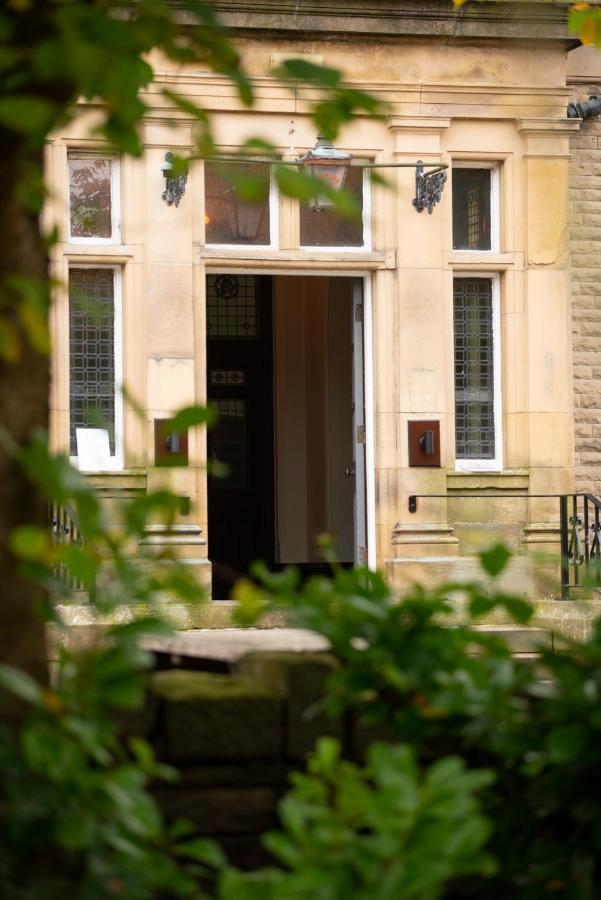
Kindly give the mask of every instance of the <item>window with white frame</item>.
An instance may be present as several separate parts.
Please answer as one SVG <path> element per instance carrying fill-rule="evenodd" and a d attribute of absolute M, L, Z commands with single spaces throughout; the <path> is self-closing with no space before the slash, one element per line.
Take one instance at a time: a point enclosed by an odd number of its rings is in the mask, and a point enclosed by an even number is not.
<path fill-rule="evenodd" d="M 454 162 L 452 172 L 453 250 L 490 251 L 499 252 L 499 214 L 498 187 L 499 177 L 498 166 L 492 163 Z"/>
<path fill-rule="evenodd" d="M 72 151 L 68 153 L 69 219 L 69 238 L 72 243 L 118 243 L 120 239 L 119 184 L 119 161 L 117 157 L 93 153 Z"/>
<path fill-rule="evenodd" d="M 318 208 L 310 202 L 300 202 L 300 247 L 328 249 L 362 248 L 369 249 L 369 186 L 365 175 L 366 169 L 362 166 L 358 165 L 349 167 L 344 183 L 344 190 L 354 198 L 359 214 L 351 218 L 344 216 L 335 209 Z"/>
<path fill-rule="evenodd" d="M 70 452 L 72 457 L 78 457 L 78 432 L 87 428 L 108 432 L 109 454 L 101 468 L 121 469 L 123 460 L 122 433 L 122 398 L 120 270 L 113 267 L 70 267 L 69 274 L 69 390 Z"/>
<path fill-rule="evenodd" d="M 502 468 L 500 364 L 499 276 L 475 276 L 455 276 L 453 298 L 456 467 L 461 470 L 498 470 Z"/>
<path fill-rule="evenodd" d="M 205 211 L 205 244 L 223 246 L 232 245 L 273 247 L 277 245 L 278 224 L 277 190 L 272 182 L 270 163 L 214 162 L 204 162 Z"/>

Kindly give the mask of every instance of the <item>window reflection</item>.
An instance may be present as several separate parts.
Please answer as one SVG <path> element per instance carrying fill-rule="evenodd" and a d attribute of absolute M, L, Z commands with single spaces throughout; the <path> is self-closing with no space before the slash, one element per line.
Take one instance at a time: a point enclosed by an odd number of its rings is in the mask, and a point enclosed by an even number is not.
<path fill-rule="evenodd" d="M 359 166 L 351 166 L 347 173 L 343 188 L 354 197 L 360 210 L 360 215 L 356 218 L 351 219 L 344 217 L 335 210 L 321 209 L 311 209 L 310 204 L 303 203 L 300 207 L 300 246 L 333 247 L 360 247 L 364 245 L 363 222 L 363 168 Z"/>
<path fill-rule="evenodd" d="M 113 161 L 107 158 L 93 158 L 88 156 L 70 154 L 68 159 L 69 175 L 70 225 L 71 238 L 112 238 L 112 207 L 111 184 Z"/>
<path fill-rule="evenodd" d="M 205 166 L 205 230 L 207 244 L 228 244 L 270 246 L 271 240 L 269 197 L 270 169 L 269 164 L 239 163 L 220 164 L 207 162 Z"/>

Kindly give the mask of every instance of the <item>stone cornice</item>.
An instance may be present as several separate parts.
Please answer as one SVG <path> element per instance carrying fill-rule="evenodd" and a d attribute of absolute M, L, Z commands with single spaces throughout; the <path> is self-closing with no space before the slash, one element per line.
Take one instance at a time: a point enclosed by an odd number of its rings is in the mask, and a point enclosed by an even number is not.
<path fill-rule="evenodd" d="M 249 30 L 313 35 L 321 33 L 336 34 L 342 37 L 403 37 L 446 38 L 475 40 L 490 39 L 494 40 L 559 41 L 570 47 L 577 46 L 578 42 L 568 31 L 566 21 L 569 4 L 536 0 L 525 2 L 518 0 L 468 2 L 458 10 L 447 0 L 373 0 L 367 5 L 364 0 L 244 0 L 213 0 L 222 24 L 242 32 Z M 181 9 L 182 22 L 186 21 L 188 14 Z"/>
<path fill-rule="evenodd" d="M 532 118 L 518 118 L 517 123 L 518 131 L 529 136 L 539 137 L 551 137 L 567 135 L 579 130 L 581 120 L 577 119 L 562 119 L 552 118 L 534 117 Z"/>

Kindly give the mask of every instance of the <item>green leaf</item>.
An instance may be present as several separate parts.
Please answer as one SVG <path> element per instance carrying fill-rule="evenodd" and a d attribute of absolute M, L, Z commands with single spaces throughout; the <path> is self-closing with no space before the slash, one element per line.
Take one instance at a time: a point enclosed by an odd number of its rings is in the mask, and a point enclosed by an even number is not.
<path fill-rule="evenodd" d="M 501 599 L 503 604 L 507 611 L 514 620 L 520 624 L 526 624 L 531 620 L 534 613 L 534 608 L 531 603 L 518 597 L 503 595 Z"/>
<path fill-rule="evenodd" d="M 61 107 L 44 98 L 32 95 L 11 95 L 0 98 L 0 123 L 7 128 L 25 135 L 33 136 L 37 139 L 49 131 L 58 117 Z"/>
<path fill-rule="evenodd" d="M 497 544 L 489 549 L 478 554 L 482 567 L 488 575 L 495 577 L 501 573 L 506 566 L 511 557 L 511 553 L 504 544 Z"/>
<path fill-rule="evenodd" d="M 39 703 L 42 697 L 42 690 L 39 684 L 29 675 L 25 672 L 10 665 L 0 664 L 0 687 L 20 698 L 30 703 L 35 704 Z"/>
<path fill-rule="evenodd" d="M 471 617 L 476 618 L 485 615 L 497 606 L 497 599 L 493 596 L 489 596 L 482 594 L 478 594 L 470 599 L 468 608 Z"/>
<path fill-rule="evenodd" d="M 241 579 L 235 585 L 232 591 L 232 598 L 237 604 L 234 614 L 234 619 L 237 624 L 245 626 L 254 625 L 267 610 L 268 605 L 266 592 L 247 579 Z"/>
<path fill-rule="evenodd" d="M 210 406 L 203 406 L 195 405 L 180 409 L 171 419 L 170 428 L 174 431 L 183 431 L 189 428 L 201 425 L 205 425 L 209 427 L 215 424 L 217 417 L 215 410 Z"/>
<path fill-rule="evenodd" d="M 212 840 L 200 838 L 178 845 L 178 851 L 179 855 L 187 857 L 217 869 L 223 869 L 226 864 L 226 858 L 220 847 Z"/>
<path fill-rule="evenodd" d="M 98 561 L 97 556 L 93 550 L 89 545 L 84 545 L 80 546 L 74 543 L 72 544 L 64 544 L 59 547 L 59 558 L 64 564 L 74 579 L 81 581 L 86 588 L 91 588 L 95 584 L 98 567 Z"/>
<path fill-rule="evenodd" d="M 341 750 L 339 741 L 335 738 L 331 737 L 325 737 L 318 740 L 314 754 L 311 760 L 311 766 L 313 771 L 317 771 L 322 774 L 331 772 L 340 760 Z"/>
<path fill-rule="evenodd" d="M 554 728 L 549 734 L 546 740 L 546 747 L 553 762 L 561 764 L 573 761 L 579 756 L 587 745 L 588 741 L 588 735 L 586 729 L 582 726 L 574 724 L 575 725 L 565 725 Z"/>
<path fill-rule="evenodd" d="M 25 525 L 14 529 L 10 536 L 10 546 L 13 553 L 18 557 L 25 560 L 47 560 L 51 548 L 51 544 L 47 529 L 42 529 L 36 526 L 30 525 Z"/>
<path fill-rule="evenodd" d="M 146 636 L 171 637 L 174 632 L 173 627 L 166 621 L 156 616 L 145 616 L 124 624 L 119 624 L 112 626 L 109 630 L 109 635 L 119 641 L 135 639 Z"/>
<path fill-rule="evenodd" d="M 291 58 L 283 61 L 280 68 L 275 70 L 275 74 L 285 78 L 289 78 L 301 81 L 313 83 L 328 88 L 334 88 L 338 86 L 341 80 L 341 76 L 339 71 L 335 69 L 316 64 L 301 58 Z"/>

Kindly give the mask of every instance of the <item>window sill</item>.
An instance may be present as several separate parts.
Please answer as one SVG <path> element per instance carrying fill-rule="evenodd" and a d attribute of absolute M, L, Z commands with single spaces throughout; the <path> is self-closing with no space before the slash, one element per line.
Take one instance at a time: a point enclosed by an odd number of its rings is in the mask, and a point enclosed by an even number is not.
<path fill-rule="evenodd" d="M 134 468 L 117 471 L 111 471 L 92 473 L 82 473 L 88 484 L 97 489 L 103 493 L 107 490 L 115 490 L 120 492 L 127 491 L 146 491 L 147 472 L 145 468 Z"/>
<path fill-rule="evenodd" d="M 100 242 L 87 244 L 61 243 L 55 246 L 67 260 L 93 263 L 100 262 L 105 264 L 110 263 L 120 263 L 140 255 L 140 247 L 126 244 L 104 244 Z"/>
<path fill-rule="evenodd" d="M 447 491 L 461 491 L 484 490 L 488 488 L 493 488 L 510 491 L 527 491 L 529 484 L 529 473 L 527 469 L 508 469 L 501 471 L 447 471 Z"/>
<path fill-rule="evenodd" d="M 454 270 L 465 271 L 502 271 L 510 269 L 522 270 L 524 266 L 524 254 L 520 252 L 501 253 L 493 251 L 465 250 L 454 250 L 446 253 L 446 261 L 449 267 Z"/>

